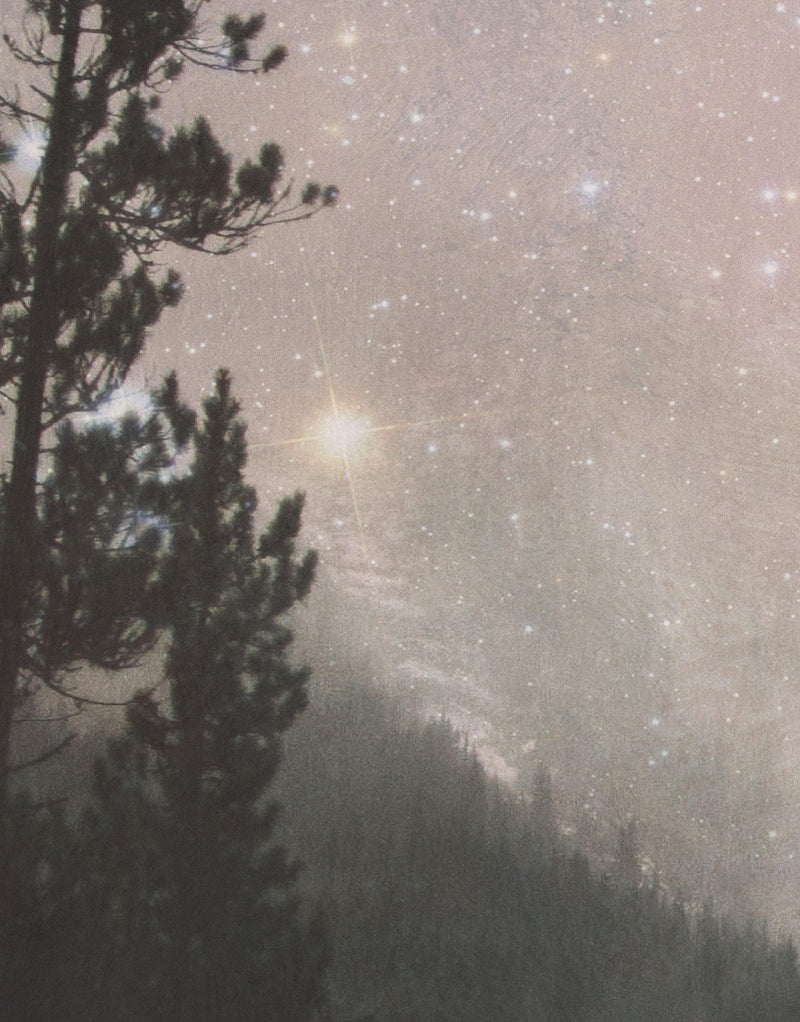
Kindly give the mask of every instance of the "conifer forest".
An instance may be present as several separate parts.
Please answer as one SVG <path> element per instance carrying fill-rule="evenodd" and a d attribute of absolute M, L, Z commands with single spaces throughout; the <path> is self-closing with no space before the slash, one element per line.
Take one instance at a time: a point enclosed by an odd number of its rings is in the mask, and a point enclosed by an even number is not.
<path fill-rule="evenodd" d="M 25 1022 L 800 1022 L 800 677 L 800 521 L 796 245 L 799 205 L 796 57 L 800 7 L 758 2 L 741 11 L 661 0 L 564 4 L 557 0 L 376 1 L 208 0 L 12 0 L 0 15 L 0 1019 Z"/>

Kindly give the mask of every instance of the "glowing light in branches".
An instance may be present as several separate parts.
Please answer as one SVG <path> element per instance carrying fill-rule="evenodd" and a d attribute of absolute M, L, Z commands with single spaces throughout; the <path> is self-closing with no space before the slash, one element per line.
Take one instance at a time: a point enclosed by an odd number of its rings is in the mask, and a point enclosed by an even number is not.
<path fill-rule="evenodd" d="M 153 411 L 152 397 L 147 389 L 132 389 L 121 386 L 112 391 L 93 411 L 81 413 L 76 420 L 86 425 L 93 423 L 103 423 L 113 426 L 129 416 L 143 418 Z"/>
<path fill-rule="evenodd" d="M 14 160 L 20 168 L 32 173 L 38 170 L 44 156 L 47 143 L 47 134 L 38 123 L 32 122 L 25 126 L 21 138 L 14 144 Z"/>

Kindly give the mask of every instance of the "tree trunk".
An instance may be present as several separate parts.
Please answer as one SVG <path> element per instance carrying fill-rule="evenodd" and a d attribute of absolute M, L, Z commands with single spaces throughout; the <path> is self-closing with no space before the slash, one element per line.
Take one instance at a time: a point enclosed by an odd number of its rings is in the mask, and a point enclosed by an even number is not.
<path fill-rule="evenodd" d="M 80 31 L 81 6 L 77 0 L 69 0 L 65 9 L 62 42 L 49 121 L 51 130 L 41 168 L 42 183 L 33 236 L 33 288 L 31 297 L 28 341 L 17 397 L 11 475 L 8 483 L 5 527 L 0 544 L 0 822 L 4 818 L 8 792 L 9 764 L 12 726 L 24 649 L 25 606 L 35 579 L 34 575 L 37 523 L 37 481 L 47 377 L 60 326 L 57 244 L 66 204 L 68 183 L 74 165 L 76 96 L 74 78 Z"/>

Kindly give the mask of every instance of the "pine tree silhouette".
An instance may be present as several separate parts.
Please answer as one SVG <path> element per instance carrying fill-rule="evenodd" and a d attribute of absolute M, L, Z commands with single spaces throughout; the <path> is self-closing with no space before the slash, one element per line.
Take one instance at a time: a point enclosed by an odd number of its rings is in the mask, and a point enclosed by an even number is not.
<path fill-rule="evenodd" d="M 186 1020 L 313 1019 L 324 1001 L 325 936 L 320 918 L 301 923 L 294 887 L 299 867 L 272 838 L 277 806 L 268 793 L 281 759 L 280 737 L 306 705 L 308 673 L 289 664 L 288 651 L 293 637 L 285 616 L 309 591 L 317 558 L 312 551 L 299 558 L 295 552 L 303 501 L 301 494 L 285 500 L 260 541 L 254 537 L 255 492 L 242 480 L 246 451 L 244 431 L 227 373 L 221 370 L 192 441 L 194 456 L 188 473 L 174 481 L 171 497 L 175 525 L 155 589 L 167 635 L 164 665 L 165 694 L 142 690 L 127 709 L 128 728 L 96 766 L 96 806 L 87 817 L 85 837 L 89 884 L 103 891 L 101 918 L 89 914 L 84 924 L 104 935 L 88 961 L 105 978 L 102 1017 L 118 1017 L 123 1002 L 135 1018 Z"/>
<path fill-rule="evenodd" d="M 247 74 L 270 71 L 281 64 L 286 51 L 278 45 L 257 60 L 250 51 L 263 26 L 263 17 L 226 17 L 217 41 L 200 41 L 201 0 L 24 0 L 20 14 L 20 40 L 6 34 L 5 45 L 34 94 L 29 104 L 21 91 L 0 96 L 0 314 L 0 385 L 14 416 L 11 468 L 2 481 L 0 520 L 0 815 L 6 803 L 12 726 L 21 695 L 38 682 L 63 689 L 63 671 L 79 662 L 114 662 L 112 643 L 99 636 L 90 641 L 89 624 L 121 642 L 118 658 L 124 662 L 149 633 L 148 622 L 136 622 L 142 566 L 131 571 L 131 605 L 109 600 L 104 616 L 82 606 L 90 587 L 70 583 L 69 599 L 61 600 L 57 642 L 44 641 L 53 631 L 40 625 L 53 597 L 51 547 L 55 525 L 41 526 L 42 448 L 63 443 L 62 462 L 83 445 L 66 429 L 51 443 L 47 431 L 81 412 L 95 412 L 125 379 L 141 351 L 147 332 L 183 292 L 177 273 L 157 269 L 155 256 L 167 245 L 219 254 L 236 251 L 263 226 L 308 216 L 335 201 L 336 189 L 308 184 L 296 198 L 282 178 L 283 158 L 278 146 L 266 142 L 256 156 L 236 168 L 204 117 L 168 132 L 157 122 L 160 94 L 189 66 Z M 35 132 L 41 140 L 41 161 L 27 184 L 13 166 L 13 133 Z M 87 537 L 107 513 L 103 488 L 95 484 L 96 507 L 84 500 L 81 526 Z M 98 459 L 106 445 L 112 465 L 95 465 L 95 478 L 129 487 L 129 474 L 118 480 L 111 469 L 118 456 L 97 432 L 93 454 Z M 97 561 L 109 538 L 99 530 L 92 557 Z M 110 545 L 111 561 L 118 557 L 120 544 L 115 536 Z M 110 561 L 105 572 L 109 583 L 117 570 Z M 126 488 L 126 498 L 135 505 L 136 493 Z"/>

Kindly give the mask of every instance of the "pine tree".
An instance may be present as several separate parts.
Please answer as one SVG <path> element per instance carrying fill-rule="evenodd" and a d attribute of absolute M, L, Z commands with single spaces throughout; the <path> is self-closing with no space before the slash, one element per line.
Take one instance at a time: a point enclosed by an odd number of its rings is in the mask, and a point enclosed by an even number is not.
<path fill-rule="evenodd" d="M 86 822 L 90 885 L 96 892 L 86 925 L 97 930 L 96 905 L 102 905 L 101 944 L 94 954 L 95 982 L 85 984 L 109 998 L 99 1016 L 181 1020 L 300 1020 L 313 1018 L 323 1001 L 324 943 L 318 924 L 301 925 L 292 889 L 299 869 L 271 839 L 277 808 L 267 793 L 279 765 L 281 736 L 306 705 L 307 671 L 291 666 L 287 655 L 293 635 L 285 617 L 310 589 L 316 556 L 294 554 L 304 499 L 299 494 L 282 502 L 270 526 L 257 541 L 254 536 L 255 493 L 242 479 L 246 450 L 244 431 L 226 372 L 221 371 L 193 439 L 194 457 L 189 471 L 174 483 L 172 539 L 161 566 L 158 593 L 169 638 L 164 660 L 165 697 L 141 691 L 128 708 L 128 729 L 96 766 L 96 805 Z"/>
<path fill-rule="evenodd" d="M 54 574 L 41 517 L 41 481 L 48 430 L 82 412 L 94 412 L 126 378 L 142 348 L 147 333 L 165 309 L 181 299 L 181 281 L 174 271 L 159 272 L 154 258 L 166 245 L 225 254 L 242 247 L 261 226 L 305 217 L 335 201 L 335 190 L 308 183 L 295 201 L 281 179 L 283 157 L 277 145 L 265 143 L 256 157 L 236 168 L 204 117 L 168 132 L 157 123 L 159 96 L 188 65 L 240 73 L 270 71 L 282 62 L 286 50 L 276 45 L 261 61 L 251 58 L 251 46 L 265 24 L 262 15 L 226 17 L 217 42 L 200 41 L 202 0 L 24 0 L 21 12 L 21 39 L 3 37 L 30 91 L 0 96 L 0 270 L 0 387 L 15 416 L 10 470 L 3 480 L 0 526 L 0 814 L 5 806 L 13 719 L 23 688 L 33 678 L 58 687 L 62 671 L 77 662 L 95 662 L 94 648 L 99 642 L 102 662 L 116 660 L 107 641 L 65 621 L 58 642 L 44 649 L 40 623 Z M 134 623 L 134 610 L 112 599 L 103 620 L 109 637 L 144 638 L 149 625 Z M 13 135 L 41 138 L 41 162 L 28 183 L 13 162 Z M 106 513 L 84 504 L 84 529 Z M 89 590 L 77 586 L 70 595 L 76 599 Z M 96 536 L 93 549 L 98 556 L 104 545 Z M 73 601 L 71 619 L 83 613 Z M 115 558 L 120 546 L 117 536 L 111 545 Z M 74 436 L 58 441 L 75 447 Z"/>
<path fill-rule="evenodd" d="M 534 776 L 530 824 L 535 857 L 541 862 L 551 858 L 558 844 L 558 825 L 552 789 L 552 782 L 550 773 L 543 763 L 539 763 Z"/>
<path fill-rule="evenodd" d="M 637 823 L 635 818 L 630 818 L 627 822 L 618 826 L 617 843 L 613 867 L 613 877 L 618 886 L 624 890 L 635 891 L 641 887 L 642 874 L 638 844 Z"/>

